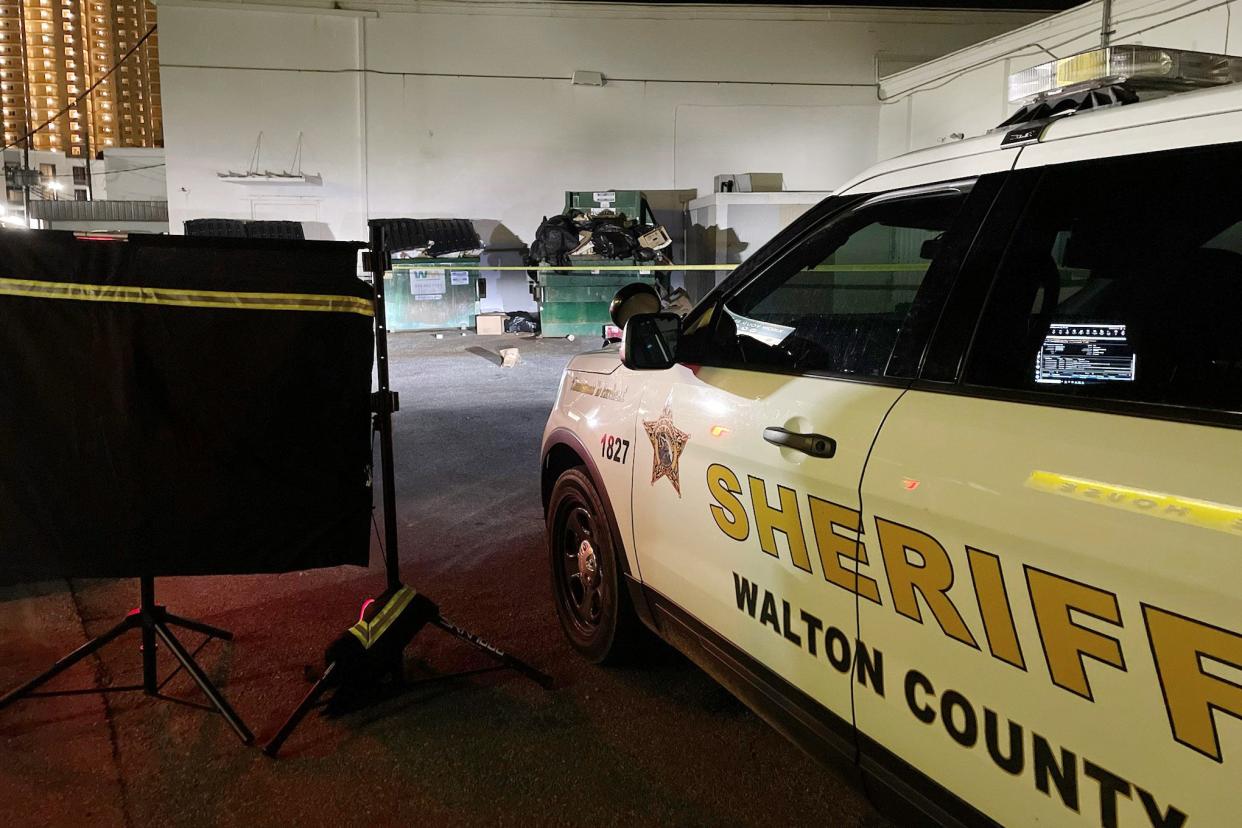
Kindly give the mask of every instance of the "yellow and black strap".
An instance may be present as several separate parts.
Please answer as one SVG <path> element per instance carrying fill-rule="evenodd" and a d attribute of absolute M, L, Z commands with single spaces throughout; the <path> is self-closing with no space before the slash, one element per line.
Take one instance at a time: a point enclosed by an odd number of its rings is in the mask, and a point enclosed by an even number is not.
<path fill-rule="evenodd" d="M 344 295 L 255 292 L 233 292 L 118 285 L 107 285 L 0 278 L 0 295 L 35 298 L 174 306 L 180 307 L 354 313 L 370 317 L 374 312 L 372 302 L 366 298 Z"/>
<path fill-rule="evenodd" d="M 386 603 L 370 621 L 361 620 L 348 630 L 362 643 L 367 650 L 374 645 L 388 629 L 394 621 L 415 597 L 417 591 L 407 586 L 402 586 Z"/>

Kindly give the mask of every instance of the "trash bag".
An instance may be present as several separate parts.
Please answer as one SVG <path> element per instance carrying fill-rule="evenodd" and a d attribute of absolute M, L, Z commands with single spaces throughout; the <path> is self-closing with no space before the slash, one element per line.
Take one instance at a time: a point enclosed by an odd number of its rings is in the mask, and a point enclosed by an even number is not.
<path fill-rule="evenodd" d="M 532 266 L 544 262 L 557 266 L 567 266 L 571 264 L 569 253 L 579 245 L 579 227 L 570 216 L 556 215 L 549 218 L 545 217 L 535 234 L 535 239 L 530 248 L 530 259 L 528 263 Z"/>
<path fill-rule="evenodd" d="M 627 228 L 614 220 L 610 220 L 595 225 L 592 229 L 592 241 L 595 253 L 605 258 L 612 259 L 626 259 L 632 257 L 637 246 L 635 238 Z"/>
<path fill-rule="evenodd" d="M 519 311 L 509 313 L 504 325 L 504 329 L 506 333 L 536 333 L 538 330 L 538 322 L 535 316 L 528 312 Z"/>
<path fill-rule="evenodd" d="M 567 214 L 545 217 L 535 234 L 526 263 L 531 267 L 544 263 L 557 267 L 570 267 L 573 263 L 571 256 L 587 256 L 615 260 L 631 260 L 637 263 L 666 263 L 671 262 L 665 251 L 673 243 L 667 232 L 661 225 L 639 222 L 623 214 L 610 211 L 591 215 L 576 210 Z M 530 275 L 533 280 L 536 274 L 532 271 Z"/>

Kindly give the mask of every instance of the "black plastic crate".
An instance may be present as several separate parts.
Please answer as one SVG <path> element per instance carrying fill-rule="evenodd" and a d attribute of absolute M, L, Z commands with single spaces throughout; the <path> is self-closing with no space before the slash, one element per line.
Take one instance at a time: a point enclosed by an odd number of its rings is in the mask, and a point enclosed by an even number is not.
<path fill-rule="evenodd" d="M 239 220 L 205 218 L 201 219 L 189 220 L 184 222 L 184 231 L 186 236 L 207 237 L 242 238 L 247 237 L 246 222 Z"/>
<path fill-rule="evenodd" d="M 245 223 L 245 234 L 247 238 L 256 239 L 301 240 L 305 239 L 303 226 L 300 222 L 273 220 L 269 221 L 253 221 Z"/>
<path fill-rule="evenodd" d="M 426 255 L 436 257 L 448 254 L 478 250 L 483 247 L 473 223 L 467 219 L 412 219 L 395 218 L 391 219 L 371 219 L 368 226 L 386 228 L 387 246 L 390 252 L 426 249 Z"/>

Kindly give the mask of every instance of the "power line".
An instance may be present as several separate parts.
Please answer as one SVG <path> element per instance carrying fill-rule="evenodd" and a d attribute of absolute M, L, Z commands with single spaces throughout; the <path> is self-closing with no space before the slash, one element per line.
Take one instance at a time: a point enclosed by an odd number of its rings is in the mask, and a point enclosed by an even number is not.
<path fill-rule="evenodd" d="M 408 71 L 348 67 L 342 68 L 328 68 L 184 64 L 160 63 L 163 68 L 228 71 L 285 72 L 311 74 L 342 74 L 460 79 L 559 81 L 571 81 L 571 76 L 551 75 L 529 75 L 482 73 Z M 843 82 L 756 80 L 704 79 L 622 77 L 606 76 L 607 83 L 668 84 L 731 86 L 739 85 L 760 86 L 782 86 L 875 89 L 875 82 Z"/>
<path fill-rule="evenodd" d="M 56 121 L 87 98 L 99 85 L 111 75 L 140 48 L 157 29 L 157 24 L 151 27 L 124 55 L 82 93 L 53 116 L 21 137 L 0 147 L 0 152 L 14 147 L 31 138 L 36 134 Z M 29 85 L 28 79 L 26 83 L 27 89 Z"/>
<path fill-rule="evenodd" d="M 122 168 L 92 172 L 92 175 L 102 175 L 102 176 L 119 174 L 164 167 L 167 166 L 165 162 L 154 164 L 137 167 Z M 69 178 L 73 177 L 73 172 L 67 173 L 59 173 L 54 176 L 46 176 L 52 178 Z"/>

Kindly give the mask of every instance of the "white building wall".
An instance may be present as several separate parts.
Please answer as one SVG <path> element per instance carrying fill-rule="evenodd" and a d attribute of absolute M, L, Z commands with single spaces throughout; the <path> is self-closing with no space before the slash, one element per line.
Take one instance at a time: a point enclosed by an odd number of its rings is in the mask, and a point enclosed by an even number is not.
<path fill-rule="evenodd" d="M 309 222 L 313 236 L 362 240 L 367 216 L 467 217 L 475 220 L 495 248 L 529 242 L 542 216 L 560 211 L 565 189 L 644 189 L 672 216 L 692 197 L 710 191 L 715 173 L 760 171 L 784 173 L 786 189 L 830 190 L 872 162 L 880 139 L 875 70 L 877 60 L 935 56 L 1038 18 L 1032 15 L 767 7 L 635 7 L 536 2 L 342 3 L 349 11 L 310 4 L 282 6 L 161 0 L 160 4 L 161 64 L 171 227 L 191 218 L 285 218 Z M 302 134 L 302 172 L 322 175 L 322 185 L 235 184 L 218 180 L 218 171 L 247 169 L 259 132 L 263 134 L 258 169 L 286 170 Z M 523 276 L 517 273 L 488 302 L 512 309 L 528 306 Z M 601 71 L 609 80 L 603 88 L 573 87 L 567 78 L 577 69 Z"/>
<path fill-rule="evenodd" d="M 1007 101 L 1007 79 L 1010 74 L 1050 60 L 1097 47 L 1100 43 L 1102 1 L 1095 0 L 1065 12 L 1052 16 L 920 66 L 882 79 L 880 93 L 884 101 L 880 112 L 878 155 L 881 159 L 955 139 L 953 134 L 978 135 L 997 126 L 1018 108 Z M 1112 0 L 1112 42 L 1154 45 L 1203 51 L 1242 54 L 1242 0 L 1173 2 L 1166 0 Z"/>
<path fill-rule="evenodd" d="M 150 201 L 164 201 L 167 197 L 164 150 L 160 148 L 109 148 L 102 153 L 102 158 L 92 163 L 91 171 L 94 199 L 99 200 Z"/>
<path fill-rule="evenodd" d="M 311 15 L 295 10 L 272 12 L 236 7 L 181 6 L 160 2 L 161 78 L 170 227 L 179 234 L 186 220 L 197 218 L 282 218 L 306 221 L 312 234 L 322 238 L 365 239 L 366 217 L 362 90 L 366 77 L 355 70 L 363 65 L 361 34 L 366 15 L 325 10 Z M 322 186 L 256 185 L 219 182 L 217 172 L 246 170 L 260 133 L 263 137 L 258 165 L 266 169 L 284 169 L 291 165 L 300 132 L 303 136 L 302 169 L 322 175 Z"/>

